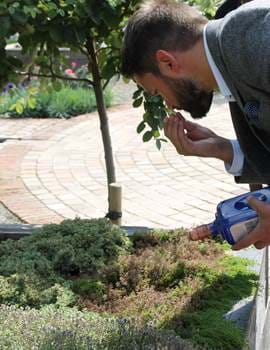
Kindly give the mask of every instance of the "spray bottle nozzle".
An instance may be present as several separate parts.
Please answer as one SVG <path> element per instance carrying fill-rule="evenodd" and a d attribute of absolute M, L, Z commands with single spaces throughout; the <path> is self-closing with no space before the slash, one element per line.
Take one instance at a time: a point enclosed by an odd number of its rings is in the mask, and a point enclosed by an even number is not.
<path fill-rule="evenodd" d="M 203 239 L 211 236 L 212 232 L 210 226 L 212 224 L 203 224 L 205 225 L 201 225 L 191 230 L 189 234 L 189 238 L 194 241 Z"/>
<path fill-rule="evenodd" d="M 216 237 L 219 233 L 215 224 L 215 220 L 214 222 L 210 223 L 207 225 L 210 232 L 212 236 L 212 237 Z"/>

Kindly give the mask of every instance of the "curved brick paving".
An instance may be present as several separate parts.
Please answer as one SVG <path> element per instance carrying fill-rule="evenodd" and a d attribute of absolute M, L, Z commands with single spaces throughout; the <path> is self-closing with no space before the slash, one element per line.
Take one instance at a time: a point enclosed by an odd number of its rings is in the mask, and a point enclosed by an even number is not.
<path fill-rule="evenodd" d="M 8 140 L 0 145 L 0 193 L 3 204 L 24 221 L 30 223 L 41 223 L 58 222 L 65 218 L 73 218 L 77 216 L 85 218 L 105 216 L 107 208 L 107 189 L 104 157 L 97 113 L 94 113 L 68 120 L 41 119 L 37 120 L 23 119 L 1 119 L 0 128 L 0 137 L 22 138 L 19 140 Z M 164 144 L 160 153 L 152 142 L 144 144 L 136 133 L 136 127 L 141 117 L 142 111 L 128 106 L 123 106 L 109 110 L 110 126 L 118 181 L 123 187 L 123 224 L 166 228 L 183 226 L 187 227 L 212 220 L 217 202 L 248 190 L 248 186 L 235 184 L 232 176 L 226 174 L 220 161 L 212 159 L 178 156 L 171 144 Z M 215 103 L 208 117 L 199 122 L 227 137 L 233 137 L 233 131 L 227 107 L 221 100 Z"/>

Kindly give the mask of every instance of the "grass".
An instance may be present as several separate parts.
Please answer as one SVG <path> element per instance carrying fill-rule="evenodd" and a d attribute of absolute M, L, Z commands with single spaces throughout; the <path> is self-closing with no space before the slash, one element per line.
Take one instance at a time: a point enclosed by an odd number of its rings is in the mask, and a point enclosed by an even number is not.
<path fill-rule="evenodd" d="M 204 278 L 212 282 L 204 288 L 193 293 L 189 305 L 181 312 L 176 314 L 167 321 L 162 323 L 162 327 L 166 329 L 176 329 L 178 335 L 184 338 L 191 339 L 196 343 L 211 349 L 241 349 L 244 345 L 243 332 L 239 329 L 230 321 L 224 319 L 223 315 L 230 310 L 236 301 L 246 297 L 250 294 L 254 293 L 254 280 L 255 276 L 250 279 L 251 274 L 247 269 L 249 263 L 245 260 L 231 256 L 222 258 L 219 262 L 224 268 L 224 272 L 219 274 L 213 279 L 212 271 L 205 271 Z M 177 327 L 180 323 L 183 327 Z"/>

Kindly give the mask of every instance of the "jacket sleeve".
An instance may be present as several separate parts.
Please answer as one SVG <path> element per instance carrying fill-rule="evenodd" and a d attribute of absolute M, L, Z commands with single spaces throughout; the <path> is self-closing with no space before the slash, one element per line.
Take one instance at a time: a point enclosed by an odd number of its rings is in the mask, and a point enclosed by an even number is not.
<path fill-rule="evenodd" d="M 242 111 L 236 102 L 230 102 L 230 109 L 235 131 L 242 150 L 245 156 L 243 168 L 241 176 L 236 176 L 235 179 L 236 183 L 247 183 L 266 184 L 270 184 L 270 153 L 255 137 L 245 120 L 245 117 Z"/>

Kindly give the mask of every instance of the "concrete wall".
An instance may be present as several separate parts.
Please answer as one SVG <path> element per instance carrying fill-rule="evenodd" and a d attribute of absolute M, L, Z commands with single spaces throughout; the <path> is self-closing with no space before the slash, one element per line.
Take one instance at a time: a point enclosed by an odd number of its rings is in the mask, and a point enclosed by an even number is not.
<path fill-rule="evenodd" d="M 247 339 L 251 350 L 270 350 L 270 291 L 269 287 L 270 283 L 270 278 L 269 274 L 270 268 L 269 251 L 269 247 L 265 248 L 265 249 L 260 272 L 259 284 L 255 299 L 254 307 L 251 314 L 247 335 Z"/>

